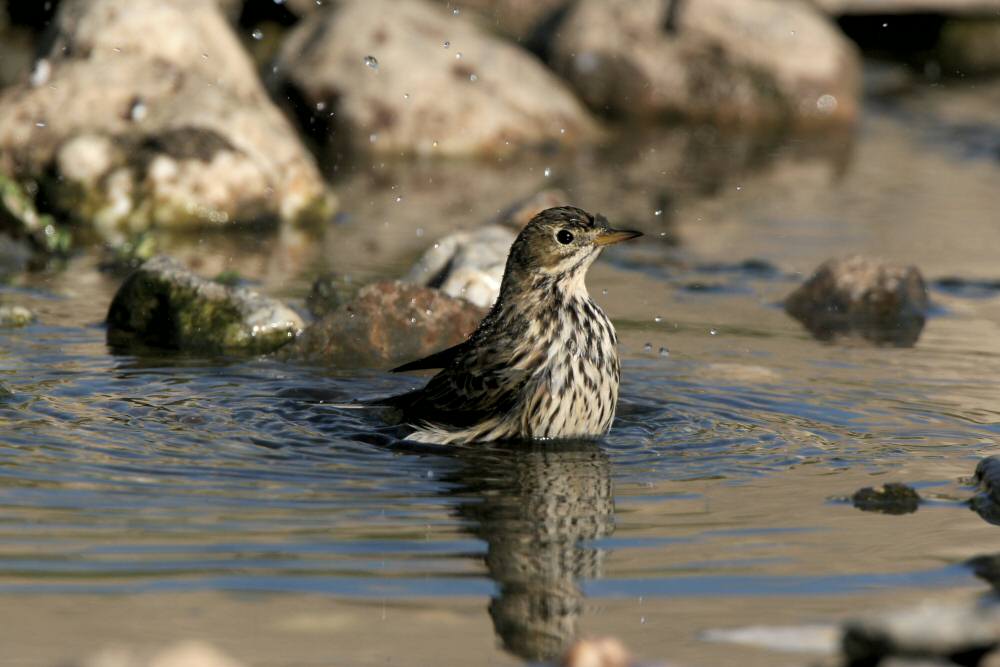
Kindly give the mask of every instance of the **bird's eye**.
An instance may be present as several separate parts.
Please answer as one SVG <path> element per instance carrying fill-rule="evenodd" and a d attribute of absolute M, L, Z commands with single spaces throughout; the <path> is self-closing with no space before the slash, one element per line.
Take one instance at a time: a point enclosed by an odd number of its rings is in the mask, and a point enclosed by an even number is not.
<path fill-rule="evenodd" d="M 573 234 L 567 230 L 564 229 L 557 232 L 556 237 L 559 243 L 566 245 L 571 243 L 574 239 Z"/>

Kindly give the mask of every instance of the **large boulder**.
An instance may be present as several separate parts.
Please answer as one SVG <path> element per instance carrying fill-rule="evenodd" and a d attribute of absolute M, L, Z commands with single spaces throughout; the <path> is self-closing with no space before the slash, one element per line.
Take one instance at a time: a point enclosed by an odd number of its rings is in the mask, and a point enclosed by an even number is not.
<path fill-rule="evenodd" d="M 817 338 L 826 341 L 845 334 L 856 334 L 877 344 L 914 345 L 924 326 L 929 305 L 925 283 L 918 269 L 914 267 L 889 264 L 861 256 L 852 256 L 844 259 L 832 259 L 822 264 L 810 278 L 785 299 L 785 311 L 800 321 Z"/>
<path fill-rule="evenodd" d="M 802 125 L 851 121 L 858 113 L 859 60 L 854 47 L 831 21 L 804 3 L 795 0 L 579 0 L 558 28 L 551 55 L 554 67 L 563 74 L 594 109 L 616 116 L 683 119 L 743 125 L 759 125 L 793 123 Z"/>
<path fill-rule="evenodd" d="M 344 0 L 328 11 L 313 13 L 302 21 L 287 38 L 277 67 L 292 96 L 303 101 L 303 110 L 333 124 L 331 133 L 334 141 L 347 144 L 357 150 L 396 155 L 403 153 L 438 154 L 500 154 L 519 147 L 549 143 L 570 143 L 595 136 L 596 124 L 566 86 L 533 56 L 487 33 L 469 20 L 423 0 Z"/>
<path fill-rule="evenodd" d="M 113 240 L 150 227 L 217 226 L 233 222 L 322 219 L 331 212 L 332 200 L 314 162 L 280 111 L 270 102 L 249 59 L 216 4 L 192 0 L 66 0 L 58 11 L 50 49 L 36 64 L 30 79 L 0 95 L 0 171 L 22 182 L 38 181 L 47 204 L 72 218 L 94 223 L 103 238 Z"/>
<path fill-rule="evenodd" d="M 451 297 L 435 289 L 392 281 L 370 284 L 360 291 L 354 300 L 343 305 L 309 327 L 283 354 L 288 360 L 327 364 L 344 367 L 388 367 L 415 360 L 462 342 L 475 330 L 485 311 L 464 300 Z"/>
<path fill-rule="evenodd" d="M 112 301 L 107 318 L 109 344 L 116 346 L 129 346 L 135 343 L 156 347 L 198 352 L 259 353 L 272 351 L 291 341 L 303 329 L 303 322 L 299 315 L 282 303 L 241 287 L 231 287 L 199 277 L 171 258 L 161 255 L 148 260 L 125 280 Z"/>

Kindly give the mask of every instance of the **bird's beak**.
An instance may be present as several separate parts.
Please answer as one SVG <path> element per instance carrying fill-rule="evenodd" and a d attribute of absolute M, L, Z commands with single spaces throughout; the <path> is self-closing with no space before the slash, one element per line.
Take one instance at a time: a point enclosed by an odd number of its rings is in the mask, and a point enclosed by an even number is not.
<path fill-rule="evenodd" d="M 624 230 L 617 230 L 609 228 L 600 232 L 596 237 L 594 241 L 595 245 L 600 246 L 605 246 L 615 244 L 635 238 L 643 235 L 643 233 L 638 231 Z"/>

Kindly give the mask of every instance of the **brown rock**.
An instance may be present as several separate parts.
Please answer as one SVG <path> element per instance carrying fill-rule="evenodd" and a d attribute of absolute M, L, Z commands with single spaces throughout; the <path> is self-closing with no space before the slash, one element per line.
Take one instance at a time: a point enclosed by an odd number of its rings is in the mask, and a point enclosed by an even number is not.
<path fill-rule="evenodd" d="M 503 154 L 520 147 L 552 142 L 571 143 L 596 136 L 596 124 L 566 86 L 531 55 L 485 32 L 469 20 L 423 0 L 345 0 L 329 11 L 311 14 L 291 32 L 282 50 L 278 67 L 307 110 L 322 109 L 319 118 L 336 122 L 331 133 L 357 150 L 388 154 Z"/>
<path fill-rule="evenodd" d="M 0 170 L 21 180 L 38 178 L 47 201 L 71 217 L 94 223 L 101 236 L 111 240 L 153 226 L 219 225 L 234 221 L 297 220 L 326 216 L 333 203 L 314 163 L 279 110 L 270 102 L 249 59 L 216 4 L 192 0 L 74 0 L 62 3 L 55 21 L 53 44 L 29 80 L 0 95 Z"/>
<path fill-rule="evenodd" d="M 858 110 L 859 62 L 855 48 L 833 23 L 802 2 L 780 0 L 580 0 L 560 25 L 552 49 L 552 62 L 593 109 L 614 115 L 654 118 L 671 117 L 740 125 L 783 124 L 826 124 L 853 120 Z"/>
<path fill-rule="evenodd" d="M 925 284 L 918 268 L 888 264 L 858 255 L 842 259 L 833 259 L 823 263 L 806 282 L 785 299 L 785 310 L 801 322 L 819 340 L 829 340 L 841 335 L 856 334 L 875 343 L 911 346 L 916 343 L 925 322 L 928 300 Z"/>
<path fill-rule="evenodd" d="M 435 289 L 390 280 L 369 285 L 362 289 L 354 300 L 342 306 L 307 328 L 295 343 L 288 348 L 285 359 L 351 367 L 387 367 L 423 357 L 464 341 L 474 330 L 486 312 L 462 299 L 450 297 Z"/>

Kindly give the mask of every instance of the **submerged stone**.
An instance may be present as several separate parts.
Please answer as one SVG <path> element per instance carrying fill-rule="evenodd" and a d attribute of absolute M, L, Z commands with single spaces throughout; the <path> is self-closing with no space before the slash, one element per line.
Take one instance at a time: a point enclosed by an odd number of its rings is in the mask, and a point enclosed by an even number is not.
<path fill-rule="evenodd" d="M 385 281 L 369 285 L 360 290 L 356 298 L 338 308 L 307 328 L 294 344 L 282 353 L 288 360 L 328 364 L 343 367 L 388 367 L 423 357 L 461 342 L 474 330 L 486 312 L 464 300 L 451 297 L 438 290 L 394 281 Z"/>
<path fill-rule="evenodd" d="M 35 321 L 36 317 L 30 310 L 22 306 L 16 305 L 0 305 L 0 327 L 9 328 L 23 327 Z"/>
<path fill-rule="evenodd" d="M 844 259 L 832 259 L 822 264 L 806 282 L 787 297 L 784 304 L 786 312 L 798 320 L 818 339 L 828 341 L 844 335 L 854 334 L 877 344 L 888 344 L 906 347 L 914 345 L 922 332 L 929 306 L 926 287 L 920 271 L 916 267 L 891 264 L 860 256 L 852 256 Z"/>
<path fill-rule="evenodd" d="M 970 500 L 970 506 L 975 511 L 987 522 L 1000 525 L 1000 457 L 990 456 L 981 460 L 977 465 L 974 476 L 975 481 L 980 492 Z"/>
<path fill-rule="evenodd" d="M 912 488 L 904 484 L 890 482 L 876 488 L 866 487 L 857 491 L 852 495 L 851 500 L 854 506 L 862 511 L 877 512 L 888 514 L 903 514 L 916 512 L 921 500 L 919 494 Z"/>
<path fill-rule="evenodd" d="M 242 287 L 231 287 L 199 277 L 171 258 L 158 256 L 146 262 L 125 280 L 112 301 L 107 318 L 109 343 L 118 346 L 137 342 L 151 346 L 188 351 L 261 353 L 275 350 L 294 339 L 303 327 L 303 320 L 285 304 Z"/>

